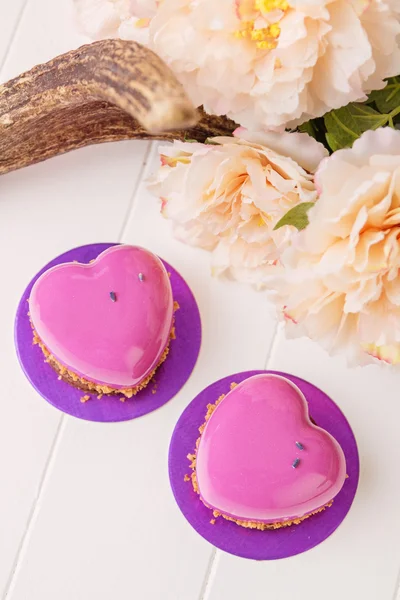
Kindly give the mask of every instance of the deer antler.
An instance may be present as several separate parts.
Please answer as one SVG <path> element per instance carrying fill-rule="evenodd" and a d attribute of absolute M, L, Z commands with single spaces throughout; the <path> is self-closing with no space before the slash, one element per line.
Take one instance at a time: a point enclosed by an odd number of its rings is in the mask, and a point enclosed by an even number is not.
<path fill-rule="evenodd" d="M 31 70 L 0 86 L 0 175 L 8 172 L 71 150 L 91 144 L 135 138 L 142 139 L 192 139 L 203 141 L 210 136 L 231 134 L 236 125 L 229 119 L 207 115 L 202 111 L 196 111 L 172 72 L 156 54 L 137 43 L 119 40 L 104 40 L 73 50 Z"/>

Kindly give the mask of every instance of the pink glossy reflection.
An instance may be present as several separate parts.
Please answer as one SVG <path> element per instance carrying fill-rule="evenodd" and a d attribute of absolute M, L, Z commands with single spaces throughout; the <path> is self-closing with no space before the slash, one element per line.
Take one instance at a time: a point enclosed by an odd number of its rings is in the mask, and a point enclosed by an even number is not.
<path fill-rule="evenodd" d="M 109 248 L 92 263 L 87 265 L 68 263 L 51 268 L 37 280 L 32 290 L 29 303 L 31 320 L 38 335 L 57 360 L 74 372 L 92 381 L 117 387 L 132 387 L 141 382 L 157 365 L 169 339 L 173 316 L 173 300 L 169 277 L 161 261 L 151 252 L 139 247 L 123 245 Z"/>
<path fill-rule="evenodd" d="M 287 379 L 274 375 L 262 374 L 247 379 L 227 394 L 211 416 L 202 435 L 198 450 L 196 468 L 200 495 L 206 504 L 238 519 L 271 522 L 303 516 L 321 507 L 331 500 L 342 488 L 346 475 L 345 457 L 339 445 L 331 435 L 310 423 L 307 404 L 299 389 Z"/>

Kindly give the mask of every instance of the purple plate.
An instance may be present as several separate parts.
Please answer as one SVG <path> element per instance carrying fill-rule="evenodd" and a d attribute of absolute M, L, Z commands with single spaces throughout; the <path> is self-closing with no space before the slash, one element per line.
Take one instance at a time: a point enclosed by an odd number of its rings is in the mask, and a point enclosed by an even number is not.
<path fill-rule="evenodd" d="M 352 431 L 345 417 L 335 403 L 322 391 L 310 383 L 292 375 L 275 371 L 248 371 L 225 377 L 206 388 L 191 402 L 182 414 L 173 432 L 169 453 L 169 473 L 172 489 L 178 505 L 185 517 L 197 532 L 209 542 L 218 548 L 239 557 L 257 560 L 274 560 L 289 557 L 306 551 L 321 543 L 333 533 L 344 519 L 352 504 L 357 488 L 359 476 L 359 460 L 356 442 Z M 308 401 L 310 415 L 318 425 L 334 436 L 343 449 L 346 459 L 348 476 L 342 489 L 336 497 L 331 507 L 320 513 L 314 515 L 300 524 L 276 530 L 250 530 L 219 517 L 214 524 L 209 523 L 213 516 L 212 511 L 205 506 L 193 490 L 191 482 L 184 481 L 185 474 L 190 474 L 189 462 L 186 455 L 193 452 L 199 434 L 198 427 L 204 423 L 208 404 L 216 401 L 220 395 L 228 393 L 232 382 L 238 383 L 251 376 L 265 372 L 274 373 L 288 378 L 299 387 Z"/>
<path fill-rule="evenodd" d="M 176 339 L 171 341 L 168 358 L 157 370 L 153 381 L 135 396 L 123 402 L 116 396 L 103 396 L 100 400 L 93 393 L 89 401 L 82 403 L 81 398 L 87 393 L 59 380 L 57 374 L 45 361 L 40 347 L 32 345 L 32 331 L 28 315 L 28 300 L 33 284 L 44 271 L 58 264 L 76 260 L 82 263 L 88 263 L 106 249 L 117 244 L 102 243 L 83 246 L 70 250 L 51 261 L 35 276 L 26 289 L 18 306 L 15 324 L 15 341 L 18 357 L 23 370 L 34 388 L 51 404 L 65 413 L 86 420 L 102 422 L 114 422 L 134 419 L 157 409 L 173 398 L 189 378 L 197 360 L 201 343 L 201 324 L 199 311 L 191 290 L 177 271 L 164 261 L 165 266 L 171 275 L 170 279 L 172 287 L 174 300 L 179 303 L 180 308 L 175 314 Z"/>

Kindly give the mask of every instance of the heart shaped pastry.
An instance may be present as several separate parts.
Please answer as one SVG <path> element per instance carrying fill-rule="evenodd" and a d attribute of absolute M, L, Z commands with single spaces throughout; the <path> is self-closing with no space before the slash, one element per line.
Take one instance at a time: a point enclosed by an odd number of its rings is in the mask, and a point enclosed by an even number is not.
<path fill-rule="evenodd" d="M 209 405 L 205 426 L 200 428 L 201 434 L 195 454 L 189 456 L 192 461 L 192 481 L 195 489 L 206 506 L 214 510 L 215 517 L 221 515 L 243 526 L 261 529 L 277 528 L 296 523 L 329 506 L 342 487 L 346 477 L 346 465 L 343 451 L 335 439 L 327 432 L 311 422 L 308 413 L 308 405 L 301 391 L 290 381 L 283 377 L 270 374 L 261 374 L 249 378 L 235 387 L 215 405 Z"/>
<path fill-rule="evenodd" d="M 29 299 L 30 317 L 34 333 L 34 341 L 40 345 L 49 363 L 65 380 L 82 389 L 99 393 L 123 393 L 129 398 L 149 382 L 159 364 L 166 358 L 173 325 L 173 298 L 168 273 L 159 258 L 143 248 L 125 245 L 110 247 L 89 264 L 69 263 L 61 264 L 49 269 L 38 278 L 33 287 Z"/>

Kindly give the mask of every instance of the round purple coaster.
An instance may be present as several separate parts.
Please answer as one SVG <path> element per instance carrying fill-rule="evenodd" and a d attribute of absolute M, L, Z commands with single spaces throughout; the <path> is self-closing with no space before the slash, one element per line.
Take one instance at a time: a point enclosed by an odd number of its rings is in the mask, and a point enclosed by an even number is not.
<path fill-rule="evenodd" d="M 185 517 L 197 532 L 209 542 L 220 549 L 240 557 L 257 560 L 274 560 L 289 557 L 306 551 L 321 543 L 333 533 L 344 519 L 350 508 L 356 492 L 359 476 L 359 460 L 356 442 L 352 431 L 345 417 L 335 403 L 322 391 L 310 383 L 295 376 L 275 371 L 248 371 L 225 377 L 206 388 L 191 402 L 182 414 L 173 432 L 169 453 L 169 472 L 172 489 L 178 505 Z M 187 454 L 193 452 L 199 434 L 198 427 L 204 423 L 208 403 L 214 403 L 220 395 L 229 392 L 231 382 L 239 383 L 250 376 L 266 372 L 278 374 L 288 378 L 299 387 L 308 401 L 310 415 L 318 425 L 333 435 L 340 444 L 346 457 L 348 478 L 330 508 L 307 519 L 300 524 L 276 530 L 253 530 L 244 528 L 221 517 L 216 519 L 215 524 L 209 523 L 213 516 L 212 511 L 205 506 L 194 491 L 191 482 L 184 481 L 185 474 L 191 473 Z"/>
<path fill-rule="evenodd" d="M 34 388 L 51 404 L 65 413 L 86 420 L 102 422 L 114 422 L 134 419 L 157 409 L 173 398 L 189 378 L 197 360 L 201 343 L 201 324 L 199 311 L 192 292 L 184 280 L 175 269 L 163 261 L 169 273 L 174 298 L 179 304 L 180 308 L 175 314 L 176 339 L 171 341 L 168 358 L 157 370 L 153 381 L 135 396 L 122 403 L 119 398 L 124 396 L 103 396 L 100 400 L 92 393 L 89 401 L 82 403 L 81 399 L 86 393 L 58 379 L 56 372 L 45 362 L 41 349 L 32 344 L 32 331 L 28 315 L 28 300 L 33 284 L 44 271 L 58 264 L 75 260 L 82 263 L 88 263 L 106 249 L 117 244 L 100 243 L 78 247 L 59 256 L 46 265 L 33 279 L 25 290 L 17 310 L 15 325 L 15 341 L 18 357 L 23 370 Z"/>

